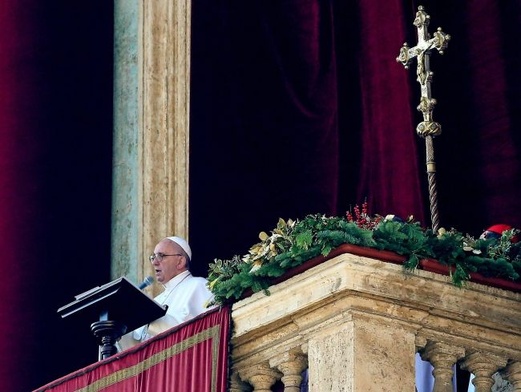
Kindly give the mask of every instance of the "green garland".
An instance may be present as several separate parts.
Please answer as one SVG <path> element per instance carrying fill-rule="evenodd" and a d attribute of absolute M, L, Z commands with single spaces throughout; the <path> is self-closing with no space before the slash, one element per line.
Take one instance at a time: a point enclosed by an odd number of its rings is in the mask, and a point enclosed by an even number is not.
<path fill-rule="evenodd" d="M 512 238 L 519 232 L 513 229 L 504 232 L 500 239 L 477 239 L 454 230 L 447 231 L 440 229 L 439 233 L 434 233 L 429 229 L 423 229 L 418 222 L 397 220 L 391 216 L 384 218 L 378 215 L 371 217 L 355 208 L 356 220 L 348 212 L 347 217 L 327 217 L 323 215 L 310 215 L 301 220 L 279 220 L 271 235 L 261 231 L 259 237 L 261 241 L 251 247 L 247 255 L 234 257 L 229 260 L 216 259 L 209 267 L 209 286 L 215 297 L 215 303 L 220 304 L 236 301 L 249 291 L 255 292 L 264 291 L 269 294 L 268 288 L 274 278 L 281 276 L 287 271 L 319 255 L 327 256 L 332 250 L 343 244 L 352 244 L 375 249 L 392 251 L 405 257 L 404 270 L 409 271 L 416 269 L 421 259 L 432 258 L 441 263 L 452 267 L 452 280 L 455 285 L 461 286 L 470 279 L 470 273 L 477 272 L 487 277 L 497 277 L 521 282 L 521 242 L 513 243 Z"/>

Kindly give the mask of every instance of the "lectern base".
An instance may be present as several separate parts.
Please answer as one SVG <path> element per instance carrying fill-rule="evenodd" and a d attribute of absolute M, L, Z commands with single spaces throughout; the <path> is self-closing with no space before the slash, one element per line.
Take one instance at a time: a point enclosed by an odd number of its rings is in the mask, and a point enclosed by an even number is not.
<path fill-rule="evenodd" d="M 117 353 L 116 343 L 126 332 L 127 326 L 121 323 L 109 320 L 101 320 L 103 321 L 98 321 L 91 324 L 91 330 L 98 340 L 99 348 L 99 360 L 105 359 Z"/>

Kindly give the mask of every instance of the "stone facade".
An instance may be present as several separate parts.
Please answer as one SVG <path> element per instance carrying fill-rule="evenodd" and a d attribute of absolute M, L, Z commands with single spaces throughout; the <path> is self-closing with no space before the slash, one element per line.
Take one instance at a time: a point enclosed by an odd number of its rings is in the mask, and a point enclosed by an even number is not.
<path fill-rule="evenodd" d="M 415 391 L 414 363 L 417 351 L 434 366 L 435 392 L 452 391 L 452 365 L 457 362 L 475 375 L 474 383 L 478 392 L 490 391 L 494 382 L 493 375 L 499 370 L 515 386 L 512 390 L 521 391 L 521 294 L 469 282 L 464 289 L 455 287 L 447 276 L 421 270 L 404 274 L 403 266 L 346 253 L 338 256 L 270 288 L 270 295 L 260 292 L 238 302 L 233 306 L 234 335 L 232 339 L 234 380 L 231 391 L 244 391 L 251 387 L 256 391 L 268 391 L 277 380 L 282 380 L 288 391 L 298 391 L 298 382 L 302 369 L 309 368 L 309 391 L 375 391 Z"/>

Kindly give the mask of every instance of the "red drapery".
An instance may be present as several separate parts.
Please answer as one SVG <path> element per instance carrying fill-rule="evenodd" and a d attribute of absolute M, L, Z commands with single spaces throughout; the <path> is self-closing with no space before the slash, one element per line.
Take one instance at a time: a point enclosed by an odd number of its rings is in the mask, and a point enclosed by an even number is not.
<path fill-rule="evenodd" d="M 453 37 L 444 55 L 433 52 L 431 58 L 433 75 L 432 94 L 437 101 L 433 119 L 442 125 L 442 134 L 434 140 L 437 175 L 438 206 L 441 226 L 478 236 L 490 225 L 502 222 L 521 228 L 521 156 L 521 79 L 518 71 L 521 61 L 515 38 L 521 19 L 521 3 L 480 0 L 471 2 L 437 1 L 372 1 L 298 0 L 237 2 L 193 0 L 191 158 L 191 238 L 195 247 L 202 248 L 206 259 L 242 254 L 255 242 L 259 231 L 274 228 L 278 218 L 301 218 L 309 213 L 340 214 L 367 198 L 371 213 L 413 216 L 427 227 L 430 223 L 424 140 L 416 135 L 415 127 L 422 119 L 418 110 L 420 85 L 416 82 L 416 62 L 407 71 L 395 60 L 403 43 L 415 46 L 417 39 L 413 16 L 422 4 L 431 18 L 430 33 L 441 27 Z"/>
<path fill-rule="evenodd" d="M 3 390 L 14 392 L 27 392 L 40 385 L 95 361 L 96 350 L 89 351 L 92 343 L 79 337 L 84 333 L 65 324 L 55 311 L 77 293 L 110 281 L 110 221 L 112 106 L 112 3 L 101 0 L 73 4 L 62 0 L 54 0 L 44 3 L 37 0 L 3 2 L 0 8 L 0 262 L 2 273 L 0 280 L 0 333 L 0 384 Z M 78 349 L 70 356 L 64 355 L 70 348 L 71 341 Z"/>
<path fill-rule="evenodd" d="M 228 349 L 230 329 L 230 310 L 228 306 L 208 312 L 191 321 L 163 333 L 144 343 L 66 376 L 38 389 L 34 392 L 54 391 L 59 392 L 94 392 L 98 391 L 111 392 L 149 392 L 164 391 L 223 392 L 227 391 L 228 373 Z"/>

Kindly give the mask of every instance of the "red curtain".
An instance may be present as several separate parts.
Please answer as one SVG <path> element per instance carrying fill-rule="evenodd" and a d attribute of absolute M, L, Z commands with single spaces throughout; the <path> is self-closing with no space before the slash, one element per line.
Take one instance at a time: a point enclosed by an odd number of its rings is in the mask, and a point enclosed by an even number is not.
<path fill-rule="evenodd" d="M 433 52 L 431 58 L 433 74 L 432 95 L 438 102 L 434 110 L 434 120 L 442 125 L 442 134 L 434 140 L 438 205 L 441 226 L 478 236 L 490 225 L 502 222 L 521 228 L 520 151 L 521 147 L 520 106 L 521 81 L 518 70 L 521 60 L 515 39 L 521 16 L 520 3 L 479 0 L 470 3 L 447 0 L 425 1 L 372 1 L 298 0 L 237 2 L 193 0 L 191 158 L 191 240 L 207 260 L 245 253 L 257 240 L 258 231 L 274 229 L 278 218 L 303 218 L 307 213 L 341 214 L 367 199 L 371 213 L 412 215 L 426 227 L 431 225 L 425 157 L 425 141 L 416 134 L 415 127 L 423 119 L 417 109 L 420 87 L 416 80 L 416 62 L 407 70 L 395 60 L 403 43 L 414 46 L 417 41 L 414 17 L 419 5 L 423 5 L 431 18 L 430 33 L 440 27 L 452 36 L 444 55 Z"/>
<path fill-rule="evenodd" d="M 372 210 L 377 210 L 382 214 L 391 213 L 403 217 L 413 214 L 419 221 L 424 221 L 421 186 L 420 182 L 417 145 L 410 110 L 411 94 L 407 88 L 408 74 L 394 62 L 397 52 L 397 44 L 406 37 L 403 2 L 398 0 L 379 3 L 377 8 L 372 2 L 359 2 L 360 25 L 359 32 L 359 45 L 356 50 L 361 106 L 360 148 L 362 152 L 358 170 L 360 178 L 357 188 L 356 198 L 359 202 L 367 197 Z M 346 127 L 338 132 L 353 132 L 352 127 Z M 401 15 L 397 18 L 390 18 L 389 15 Z M 342 41 L 350 37 L 341 36 Z"/>
<path fill-rule="evenodd" d="M 221 392 L 227 391 L 228 373 L 228 349 L 230 330 L 230 307 L 222 307 L 208 312 L 190 321 L 163 333 L 142 344 L 87 367 L 37 389 L 35 392 L 51 391 L 60 392 L 82 391 L 127 392 L 145 392 L 168 391 Z"/>
<path fill-rule="evenodd" d="M 39 221 L 42 205 L 41 182 L 41 161 L 46 151 L 32 132 L 46 116 L 40 105 L 41 101 L 34 96 L 41 90 L 44 84 L 33 64 L 41 58 L 34 39 L 40 27 L 33 7 L 27 7 L 22 1 L 11 4 L 0 6 L 0 259 L 2 270 L 0 316 L 2 320 L 0 327 L 0 383 L 4 390 L 21 391 L 20 386 L 27 386 L 23 380 L 27 374 L 27 370 L 37 366 L 37 362 L 24 354 L 33 351 L 35 333 L 25 326 L 36 326 L 39 320 L 38 307 L 32 308 L 31 290 L 24 291 L 23 287 L 31 286 L 39 277 L 38 271 L 27 258 L 22 257 L 23 252 L 40 252 L 42 227 Z M 29 251 L 26 244 L 32 244 Z"/>
<path fill-rule="evenodd" d="M 112 2 L 97 0 L 91 2 L 73 3 L 63 0 L 22 0 L 0 4 L 0 263 L 1 267 L 0 302 L 0 384 L 5 391 L 24 392 L 95 361 L 96 349 L 91 349 L 90 330 L 71 327 L 57 316 L 57 309 L 72 300 L 73 296 L 110 280 L 110 228 L 112 105 Z"/>

